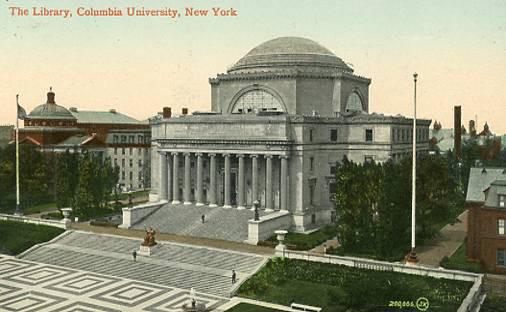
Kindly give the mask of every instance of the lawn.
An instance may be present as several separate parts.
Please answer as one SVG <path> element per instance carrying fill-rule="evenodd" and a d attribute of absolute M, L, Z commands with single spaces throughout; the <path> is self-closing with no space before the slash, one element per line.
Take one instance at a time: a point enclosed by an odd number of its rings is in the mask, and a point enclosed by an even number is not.
<path fill-rule="evenodd" d="M 337 236 L 337 230 L 335 225 L 328 225 L 310 234 L 294 233 L 288 233 L 285 237 L 285 243 L 289 249 L 294 250 L 309 250 L 315 247 L 320 245 L 326 241 L 333 238 Z M 267 240 L 275 245 L 277 244 L 276 234 Z"/>
<path fill-rule="evenodd" d="M 241 286 L 238 292 L 239 296 L 276 303 L 289 306 L 293 302 L 322 307 L 324 311 L 386 311 L 391 301 L 396 301 L 415 304 L 418 298 L 423 297 L 429 299 L 430 311 L 456 311 L 467 294 L 472 283 L 468 282 L 440 279 L 397 273 L 358 269 L 344 266 L 298 260 L 277 258 L 271 261 Z M 403 311 L 417 311 L 408 309 L 404 307 Z"/>
<path fill-rule="evenodd" d="M 57 208 L 56 203 L 52 202 L 50 203 L 40 204 L 24 208 L 22 213 L 26 215 L 40 213 L 50 210 L 57 210 Z"/>
<path fill-rule="evenodd" d="M 487 296 L 485 301 L 480 310 L 482 312 L 496 312 L 505 311 L 506 303 L 506 297 L 501 297 Z"/>
<path fill-rule="evenodd" d="M 278 312 L 278 310 L 268 308 L 260 306 L 243 303 L 241 303 L 226 311 L 229 312 Z"/>
<path fill-rule="evenodd" d="M 34 245 L 43 242 L 48 241 L 60 234 L 64 232 L 64 230 L 59 228 L 42 225 L 38 225 L 11 221 L 0 221 L 0 253 L 15 255 L 24 251 Z"/>
<path fill-rule="evenodd" d="M 443 258 L 440 264 L 443 268 L 452 269 L 465 271 L 478 273 L 482 273 L 483 271 L 481 267 L 480 263 L 468 261 L 466 256 L 467 242 L 465 241 L 450 258 L 447 257 Z"/>

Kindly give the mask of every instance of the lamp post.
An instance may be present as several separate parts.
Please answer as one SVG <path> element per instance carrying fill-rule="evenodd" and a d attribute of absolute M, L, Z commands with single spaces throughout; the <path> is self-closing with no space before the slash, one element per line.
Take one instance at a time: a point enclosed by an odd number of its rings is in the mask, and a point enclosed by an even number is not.
<path fill-rule="evenodd" d="M 418 74 L 414 72 L 413 76 L 414 80 L 414 106 L 413 129 L 412 160 L 412 189 L 411 230 L 411 248 L 410 252 L 406 257 L 406 264 L 414 264 L 418 263 L 418 259 L 415 251 L 416 243 L 415 239 L 416 237 L 416 135 L 417 105 L 417 80 Z"/>
<path fill-rule="evenodd" d="M 259 221 L 259 213 L 258 209 L 259 205 L 259 201 L 257 200 L 256 199 L 253 203 L 255 215 L 254 213 L 254 219 L 255 221 Z"/>

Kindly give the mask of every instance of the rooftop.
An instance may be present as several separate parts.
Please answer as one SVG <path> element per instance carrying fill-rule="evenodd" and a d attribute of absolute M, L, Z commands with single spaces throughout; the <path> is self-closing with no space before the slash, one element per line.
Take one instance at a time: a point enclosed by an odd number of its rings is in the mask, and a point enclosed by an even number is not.
<path fill-rule="evenodd" d="M 506 168 L 497 168 L 473 167 L 470 171 L 470 175 L 468 184 L 466 202 L 485 202 L 485 196 L 484 191 L 492 185 L 495 181 L 500 180 L 497 182 L 502 183 L 506 178 Z"/>

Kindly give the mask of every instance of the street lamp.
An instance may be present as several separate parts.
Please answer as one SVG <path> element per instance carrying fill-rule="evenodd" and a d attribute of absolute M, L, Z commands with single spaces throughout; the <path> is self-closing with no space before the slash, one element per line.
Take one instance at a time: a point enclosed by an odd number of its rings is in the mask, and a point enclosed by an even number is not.
<path fill-rule="evenodd" d="M 255 215 L 254 213 L 254 221 L 259 221 L 259 213 L 258 209 L 259 205 L 260 204 L 258 200 L 255 200 L 253 203 Z"/>

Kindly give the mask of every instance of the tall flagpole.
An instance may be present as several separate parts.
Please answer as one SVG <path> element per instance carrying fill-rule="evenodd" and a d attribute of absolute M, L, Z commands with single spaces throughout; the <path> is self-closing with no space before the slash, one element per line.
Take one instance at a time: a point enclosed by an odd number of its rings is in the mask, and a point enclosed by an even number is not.
<path fill-rule="evenodd" d="M 19 105 L 18 98 L 19 100 L 19 96 L 17 93 L 16 98 L 16 128 L 15 132 L 16 148 L 16 208 L 15 212 L 16 216 L 21 214 L 20 209 L 20 201 L 19 180 Z"/>
<path fill-rule="evenodd" d="M 413 76 L 414 80 L 414 106 L 413 129 L 413 135 L 412 142 L 413 140 L 412 149 L 412 182 L 411 223 L 411 249 L 410 253 L 406 257 L 406 264 L 417 264 L 418 260 L 415 250 L 416 244 L 415 238 L 416 236 L 416 134 L 417 126 L 416 128 L 417 114 L 417 80 L 418 74 L 414 72 Z"/>

